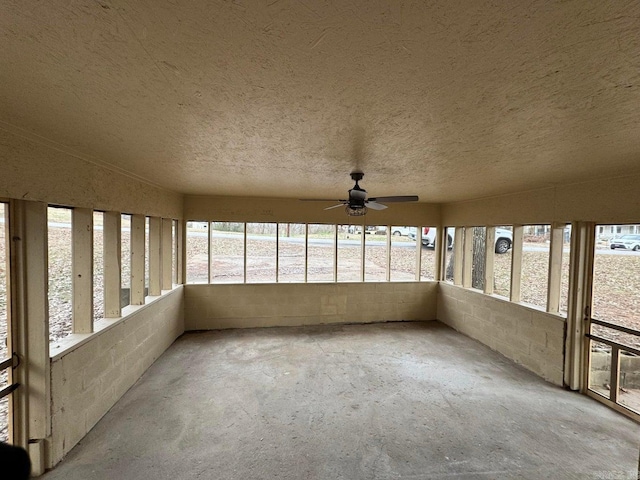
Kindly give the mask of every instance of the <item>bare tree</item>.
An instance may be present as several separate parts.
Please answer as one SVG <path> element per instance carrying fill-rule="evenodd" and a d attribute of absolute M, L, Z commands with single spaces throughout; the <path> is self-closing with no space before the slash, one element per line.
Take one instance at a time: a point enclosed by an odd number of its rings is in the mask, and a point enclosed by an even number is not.
<path fill-rule="evenodd" d="M 473 244 L 472 287 L 479 289 L 484 289 L 485 269 L 486 245 L 486 227 L 475 227 L 473 230 L 473 236 L 472 240 Z M 445 271 L 445 280 L 453 280 L 454 275 L 455 255 L 455 249 L 451 255 Z M 464 241 L 461 237 L 460 239 L 455 239 L 455 241 Z"/>

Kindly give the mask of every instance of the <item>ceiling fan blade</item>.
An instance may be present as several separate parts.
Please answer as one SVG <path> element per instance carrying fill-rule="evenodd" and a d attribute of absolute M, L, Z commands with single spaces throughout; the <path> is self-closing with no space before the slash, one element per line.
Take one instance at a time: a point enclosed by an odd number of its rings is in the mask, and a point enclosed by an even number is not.
<path fill-rule="evenodd" d="M 382 210 L 388 208 L 386 205 L 381 204 L 370 200 L 366 202 L 366 206 L 374 210 Z"/>
<path fill-rule="evenodd" d="M 401 202 L 414 202 L 419 200 L 419 196 L 412 195 L 410 196 L 392 196 L 382 197 L 370 198 L 369 201 L 386 203 Z"/>
<path fill-rule="evenodd" d="M 341 203 L 339 204 L 325 208 L 324 210 L 328 210 L 344 206 L 345 204 L 346 203 Z"/>
<path fill-rule="evenodd" d="M 324 202 L 348 202 L 347 200 L 337 199 L 299 199 L 299 201 L 305 201 Z"/>

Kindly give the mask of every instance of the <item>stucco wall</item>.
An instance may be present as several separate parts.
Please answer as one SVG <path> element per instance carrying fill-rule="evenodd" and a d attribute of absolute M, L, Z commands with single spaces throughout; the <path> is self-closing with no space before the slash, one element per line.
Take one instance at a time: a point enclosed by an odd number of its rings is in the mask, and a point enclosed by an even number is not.
<path fill-rule="evenodd" d="M 439 320 L 466 335 L 477 340 L 556 385 L 563 385 L 563 354 L 565 330 L 565 322 L 562 317 L 546 313 L 527 306 L 514 303 L 478 292 L 440 282 L 438 297 L 437 316 Z"/>
<path fill-rule="evenodd" d="M 337 323 L 365 323 L 381 321 L 432 320 L 436 318 L 437 282 L 406 283 L 384 283 L 250 284 L 224 285 L 185 285 L 185 330 L 194 330 L 279 326 L 290 326 Z"/>
<path fill-rule="evenodd" d="M 183 302 L 183 287 L 177 287 L 172 291 L 155 299 L 146 305 L 138 307 L 127 307 L 132 313 L 121 319 L 103 321 L 102 330 L 94 334 L 76 348 L 54 356 L 51 361 L 52 435 L 49 445 L 48 469 L 57 464 L 91 429 L 138 379 L 146 370 L 184 331 Z"/>
<path fill-rule="evenodd" d="M 371 210 L 363 217 L 348 217 L 342 207 L 324 211 L 324 208 L 338 202 L 303 202 L 295 199 L 283 198 L 264 198 L 209 196 L 184 196 L 184 219 L 192 220 L 255 222 L 325 223 L 367 225 L 414 225 L 435 226 L 440 223 L 440 206 L 436 204 L 418 203 L 401 203 L 393 204 L 387 209 L 379 211 Z"/>
<path fill-rule="evenodd" d="M 182 218 L 183 200 L 182 195 L 154 186 L 143 180 L 102 165 L 95 160 L 68 150 L 43 139 L 36 139 L 5 130 L 0 124 L 0 197 L 39 201 L 59 205 L 106 210 L 171 218 Z"/>
<path fill-rule="evenodd" d="M 442 204 L 442 221 L 444 225 L 499 225 L 547 223 L 554 222 L 588 221 L 615 224 L 640 222 L 640 174 L 616 178 L 602 178 L 591 181 L 536 190 L 492 197 L 471 201 Z"/>

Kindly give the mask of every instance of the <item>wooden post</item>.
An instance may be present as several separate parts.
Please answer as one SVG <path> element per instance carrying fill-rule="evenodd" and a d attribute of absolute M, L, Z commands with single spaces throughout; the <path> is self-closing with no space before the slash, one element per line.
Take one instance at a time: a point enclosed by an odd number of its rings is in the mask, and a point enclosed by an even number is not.
<path fill-rule="evenodd" d="M 28 393 L 26 405 L 28 420 L 28 439 L 43 439 L 51 435 L 51 405 L 48 300 L 47 294 L 48 284 L 47 207 L 45 203 L 26 201 L 16 201 L 15 210 L 16 225 L 14 243 L 16 249 L 15 264 L 18 275 L 17 280 L 14 284 L 16 291 L 15 311 L 26 328 L 27 345 L 24 358 L 27 371 L 25 388 Z"/>
<path fill-rule="evenodd" d="M 464 227 L 455 227 L 454 249 L 453 253 L 454 259 L 454 264 L 453 281 L 454 285 L 462 285 L 463 281 L 463 271 L 464 249 L 464 234 L 465 230 Z M 439 248 L 447 248 L 442 246 Z M 443 242 L 445 245 L 447 244 Z"/>
<path fill-rule="evenodd" d="M 554 313 L 558 313 L 560 308 L 562 267 L 564 224 L 553 224 L 551 232 L 551 239 L 549 259 L 548 282 L 547 312 Z"/>
<path fill-rule="evenodd" d="M 119 212 L 110 212 L 104 212 L 103 225 L 103 231 L 104 291 L 104 308 L 105 318 L 116 318 L 121 316 L 121 235 L 121 216 Z"/>
<path fill-rule="evenodd" d="M 513 232 L 512 256 L 511 275 L 510 302 L 520 302 L 521 298 L 521 285 L 522 265 L 523 237 L 524 227 L 521 225 L 513 225 Z"/>
<path fill-rule="evenodd" d="M 72 306 L 72 333 L 93 333 L 93 327 L 93 210 L 84 208 L 73 208 L 72 213 Z"/>
<path fill-rule="evenodd" d="M 161 274 L 162 279 L 161 288 L 163 290 L 170 290 L 172 287 L 172 259 L 173 249 L 172 226 L 172 219 L 162 218 L 162 225 L 161 252 L 162 259 Z"/>
<path fill-rule="evenodd" d="M 149 217 L 149 296 L 157 296 L 161 295 L 162 266 L 161 261 L 161 241 L 162 219 L 158 217 Z"/>
<path fill-rule="evenodd" d="M 462 284 L 463 288 L 470 288 L 472 285 L 472 276 L 473 254 L 473 237 L 474 227 L 466 227 L 464 230 L 464 248 L 463 257 L 456 258 L 456 262 L 461 261 L 463 265 Z M 458 240 L 456 240 L 457 244 Z"/>
<path fill-rule="evenodd" d="M 494 270 L 495 248 L 495 227 L 487 227 L 486 230 L 485 257 L 485 262 L 484 293 L 489 294 L 494 294 Z"/>
<path fill-rule="evenodd" d="M 386 235 L 386 276 L 385 278 L 388 283 L 391 278 L 391 228 L 388 224 L 386 227 L 385 225 Z"/>
<path fill-rule="evenodd" d="M 416 229 L 416 271 L 415 280 L 419 282 L 422 278 L 421 270 L 422 252 L 422 242 L 421 244 L 422 237 L 421 232 L 422 234 L 422 226 L 417 226 Z M 437 260 L 438 256 L 436 252 L 436 275 L 435 280 L 439 279 L 438 278 Z"/>
<path fill-rule="evenodd" d="M 145 288 L 145 215 L 136 214 L 131 216 L 131 292 L 130 305 L 143 305 L 145 300 L 144 290 Z"/>

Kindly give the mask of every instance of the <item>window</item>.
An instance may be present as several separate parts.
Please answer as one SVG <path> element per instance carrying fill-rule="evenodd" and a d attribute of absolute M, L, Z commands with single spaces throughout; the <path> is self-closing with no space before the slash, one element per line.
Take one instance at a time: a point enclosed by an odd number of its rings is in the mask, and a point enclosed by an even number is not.
<path fill-rule="evenodd" d="M 246 233 L 247 237 L 246 244 L 246 281 L 249 283 L 255 283 L 276 282 L 277 242 L 277 224 L 273 223 L 247 223 L 246 228 Z"/>
<path fill-rule="evenodd" d="M 103 228 L 104 212 L 93 212 L 93 318 L 94 322 L 104 318 L 104 257 L 103 234 Z"/>
<path fill-rule="evenodd" d="M 122 214 L 121 217 L 121 308 L 130 305 L 131 295 L 131 215 L 127 214 Z"/>
<path fill-rule="evenodd" d="M 244 276 L 245 268 L 244 262 L 245 256 L 244 248 L 245 242 L 245 224 L 236 222 L 211 222 L 211 283 L 243 283 L 245 278 Z"/>
<path fill-rule="evenodd" d="M 371 227 L 366 227 L 365 246 L 365 281 L 370 281 L 379 282 L 387 280 L 387 242 L 386 238 L 387 226 L 373 226 Z"/>
<path fill-rule="evenodd" d="M 307 265 L 307 282 L 329 282 L 334 281 L 335 253 L 335 236 L 336 226 L 323 224 L 309 224 L 308 229 L 307 248 L 308 252 Z"/>
<path fill-rule="evenodd" d="M 523 228 L 523 245 L 522 264 L 521 287 L 521 301 L 533 305 L 546 309 L 547 303 L 548 280 L 549 270 L 550 234 L 550 225 L 530 225 Z"/>
<path fill-rule="evenodd" d="M 189 221 L 186 225 L 186 282 L 192 284 L 205 283 L 209 283 L 208 250 L 208 223 L 200 221 Z"/>
<path fill-rule="evenodd" d="M 340 282 L 360 282 L 362 279 L 362 238 L 361 234 L 356 232 L 359 227 L 352 225 L 338 225 L 337 266 L 337 280 Z"/>
<path fill-rule="evenodd" d="M 414 237 L 416 233 L 416 227 L 398 226 L 391 226 L 390 259 L 390 281 L 416 281 L 416 265 L 418 252 L 415 240 L 412 240 L 409 235 L 413 233 Z"/>
<path fill-rule="evenodd" d="M 278 253 L 278 282 L 304 282 L 305 274 L 305 232 L 306 228 L 305 224 L 296 224 L 287 223 L 278 225 L 279 234 Z"/>
<path fill-rule="evenodd" d="M 425 281 L 432 281 L 436 280 L 435 246 L 434 242 L 437 237 L 437 228 L 433 227 L 422 227 L 421 255 L 420 272 L 420 280 Z"/>
<path fill-rule="evenodd" d="M 47 214 L 48 249 L 48 295 L 49 317 L 49 341 L 53 342 L 72 333 L 72 227 L 72 210 L 68 208 L 48 207 Z"/>

